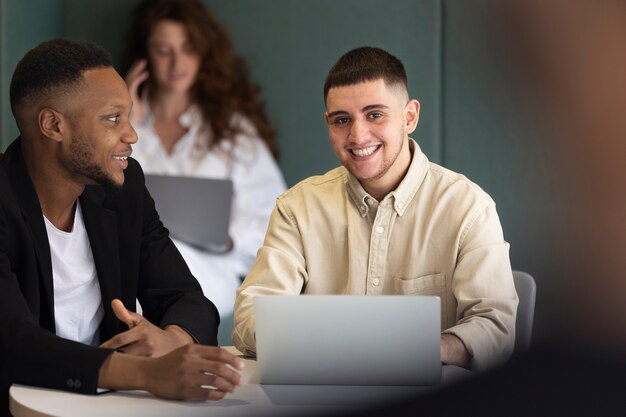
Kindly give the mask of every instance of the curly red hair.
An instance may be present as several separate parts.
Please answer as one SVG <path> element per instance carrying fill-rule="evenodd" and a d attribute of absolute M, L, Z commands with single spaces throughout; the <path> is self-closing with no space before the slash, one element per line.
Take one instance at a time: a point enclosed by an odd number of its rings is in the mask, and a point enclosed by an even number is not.
<path fill-rule="evenodd" d="M 200 0 L 144 0 L 135 8 L 133 22 L 122 65 L 125 74 L 136 59 L 147 58 L 147 42 L 152 30 L 157 23 L 163 20 L 169 20 L 182 23 L 187 28 L 189 39 L 201 57 L 201 64 L 196 82 L 192 88 L 192 100 L 199 106 L 213 138 L 209 146 L 214 146 L 225 140 L 233 140 L 235 135 L 241 132 L 241 127 L 233 123 L 233 115 L 242 115 L 254 125 L 258 134 L 267 145 L 275 158 L 278 154 L 275 133 L 265 112 L 265 103 L 260 97 L 260 88 L 251 80 L 246 62 L 235 53 L 229 34 L 223 25 Z"/>

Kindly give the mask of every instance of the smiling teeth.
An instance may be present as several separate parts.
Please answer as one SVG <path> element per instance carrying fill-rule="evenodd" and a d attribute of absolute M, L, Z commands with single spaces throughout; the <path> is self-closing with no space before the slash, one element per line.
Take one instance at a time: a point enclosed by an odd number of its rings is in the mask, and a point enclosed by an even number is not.
<path fill-rule="evenodd" d="M 115 159 L 123 161 L 125 161 L 129 158 L 126 156 L 114 156 L 114 160 Z"/>
<path fill-rule="evenodd" d="M 353 149 L 352 152 L 355 155 L 360 157 L 367 156 L 371 155 L 377 148 L 377 146 L 373 146 L 371 147 L 370 147 L 362 149 Z"/>

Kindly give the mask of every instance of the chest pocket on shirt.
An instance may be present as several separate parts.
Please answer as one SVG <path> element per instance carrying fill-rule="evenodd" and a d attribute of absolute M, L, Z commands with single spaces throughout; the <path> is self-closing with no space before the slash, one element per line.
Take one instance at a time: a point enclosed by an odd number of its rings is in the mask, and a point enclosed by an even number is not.
<path fill-rule="evenodd" d="M 441 318 L 442 330 L 446 328 L 447 318 L 447 307 L 445 273 L 438 273 L 412 278 L 394 277 L 393 281 L 395 294 L 406 295 L 425 295 L 437 296 L 440 298 L 441 306 Z"/>

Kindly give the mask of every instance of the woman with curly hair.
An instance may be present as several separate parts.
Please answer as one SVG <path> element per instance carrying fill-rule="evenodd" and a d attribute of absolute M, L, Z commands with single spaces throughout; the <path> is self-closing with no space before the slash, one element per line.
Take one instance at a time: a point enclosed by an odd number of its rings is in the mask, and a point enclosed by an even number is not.
<path fill-rule="evenodd" d="M 277 150 L 274 131 L 268 121 L 258 88 L 251 80 L 245 62 L 236 55 L 227 31 L 200 0 L 144 0 L 136 7 L 123 69 L 133 102 L 132 121 L 139 138 L 133 149 L 133 157 L 139 161 L 146 173 L 232 179 L 234 188 L 233 208 L 229 230 L 232 244 L 227 253 L 210 253 L 174 240 L 206 294 L 216 305 L 222 316 L 232 314 L 236 289 L 252 264 L 263 239 L 268 220 L 276 198 L 286 187 L 276 162 Z"/>

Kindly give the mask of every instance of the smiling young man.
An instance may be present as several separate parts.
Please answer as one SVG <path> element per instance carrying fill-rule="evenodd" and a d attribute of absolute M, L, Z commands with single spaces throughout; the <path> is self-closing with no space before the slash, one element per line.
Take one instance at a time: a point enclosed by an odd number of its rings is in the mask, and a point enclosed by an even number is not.
<path fill-rule="evenodd" d="M 97 389 L 144 389 L 164 398 L 201 400 L 222 398 L 242 381 L 235 369 L 241 369 L 241 360 L 216 346 L 219 317 L 213 304 L 206 299 L 159 219 L 138 164 L 129 157 L 137 137 L 129 121 L 132 102 L 124 82 L 113 68 L 109 54 L 93 44 L 58 39 L 43 43 L 27 53 L 17 66 L 10 85 L 11 105 L 20 133 L 0 159 L 0 356 L 1 381 L 0 415 L 8 415 L 7 397 L 9 384 L 18 383 L 94 394 Z M 133 312 L 137 298 L 141 304 L 144 317 Z"/>
<path fill-rule="evenodd" d="M 253 302 L 254 296 L 276 294 L 438 295 L 441 299 L 441 362 L 482 370 L 505 361 L 513 350 L 517 301 L 508 252 L 493 200 L 477 186 L 461 175 L 429 162 L 415 141 L 409 137 L 418 124 L 419 101 L 409 99 L 405 69 L 398 59 L 378 48 L 362 47 L 343 55 L 329 72 L 324 87 L 325 117 L 332 146 L 343 166 L 301 182 L 278 198 L 263 245 L 251 271 L 238 291 L 233 336 L 236 347 L 249 354 L 255 353 Z"/>

